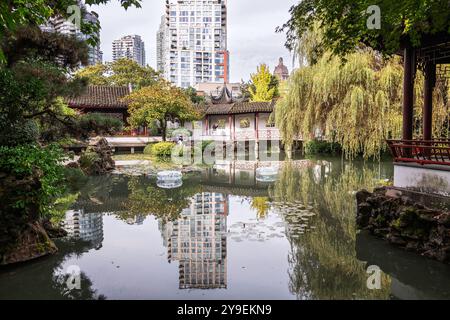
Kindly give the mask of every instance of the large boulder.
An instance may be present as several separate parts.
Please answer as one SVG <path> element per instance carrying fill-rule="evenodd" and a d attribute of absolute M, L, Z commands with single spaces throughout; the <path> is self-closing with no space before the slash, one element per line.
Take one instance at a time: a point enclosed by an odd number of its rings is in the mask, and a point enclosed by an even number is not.
<path fill-rule="evenodd" d="M 32 223 L 28 223 L 22 231 L 14 244 L 7 247 L 5 253 L 4 251 L 0 258 L 0 265 L 4 265 L 9 264 L 27 261 L 47 255 L 56 253 L 58 250 L 53 241 L 51 240 L 43 226 L 38 222 L 34 222 Z"/>
<path fill-rule="evenodd" d="M 115 169 L 115 163 L 113 159 L 112 160 L 113 151 L 108 142 L 105 138 L 101 137 L 92 138 L 89 142 L 89 145 L 86 150 L 80 157 L 78 161 L 81 169 L 88 175 L 102 175 L 110 172 Z"/>

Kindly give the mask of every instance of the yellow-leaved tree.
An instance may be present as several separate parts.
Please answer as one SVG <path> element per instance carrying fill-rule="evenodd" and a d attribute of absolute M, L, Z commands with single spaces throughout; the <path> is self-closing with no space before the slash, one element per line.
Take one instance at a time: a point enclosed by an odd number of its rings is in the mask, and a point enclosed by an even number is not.
<path fill-rule="evenodd" d="M 276 78 L 270 73 L 269 68 L 266 64 L 260 64 L 257 68 L 257 72 L 251 75 L 251 83 L 249 86 L 250 101 L 254 102 L 269 102 L 278 96 L 278 82 Z"/>

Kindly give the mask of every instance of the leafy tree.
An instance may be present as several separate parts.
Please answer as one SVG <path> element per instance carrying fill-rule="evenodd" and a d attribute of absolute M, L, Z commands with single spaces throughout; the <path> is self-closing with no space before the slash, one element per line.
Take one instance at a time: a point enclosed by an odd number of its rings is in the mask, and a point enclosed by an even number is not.
<path fill-rule="evenodd" d="M 69 73 L 73 71 L 81 60 L 87 59 L 87 49 L 84 43 L 74 38 L 61 35 L 42 32 L 38 27 L 24 27 L 5 37 L 0 45 L 8 60 L 7 64 L 0 67 L 0 135 L 4 136 L 22 130 L 25 124 L 34 122 L 42 128 L 48 123 L 66 123 L 67 109 L 62 106 L 59 97 L 69 97 L 80 93 L 85 86 L 85 82 L 81 79 L 68 78 Z M 3 142 L 8 144 L 21 143 L 13 139 Z M 39 52 L 44 53 L 42 57 Z"/>
<path fill-rule="evenodd" d="M 38 26 L 47 22 L 49 18 L 54 16 L 69 17 L 72 13 L 68 11 L 68 7 L 72 5 L 79 5 L 79 0 L 4 0 L 0 2 L 0 41 L 2 41 L 5 34 L 15 31 L 21 27 L 29 25 Z M 99 41 L 96 35 L 100 28 L 100 25 L 81 19 L 81 32 L 89 36 L 87 42 L 90 44 L 95 44 Z M 120 0 L 121 5 L 126 9 L 131 6 L 140 7 L 141 0 Z M 86 5 L 101 4 L 106 4 L 112 0 L 85 0 Z M 3 52 L 0 48 L 0 62 L 6 60 Z"/>
<path fill-rule="evenodd" d="M 320 51 L 324 52 L 329 51 L 342 57 L 351 52 L 355 51 L 362 44 L 369 46 L 387 55 L 391 55 L 404 45 L 411 44 L 418 47 L 426 37 L 437 34 L 450 34 L 450 3 L 446 0 L 433 0 L 427 1 L 405 0 L 400 1 L 382 0 L 304 0 L 291 8 L 291 19 L 277 31 L 287 31 L 287 47 L 293 49 L 304 35 L 318 23 L 323 34 L 319 42 Z M 374 12 L 368 8 L 373 5 L 378 5 L 381 13 L 381 29 L 371 29 L 367 28 L 367 22 Z"/>
<path fill-rule="evenodd" d="M 306 141 L 312 140 L 319 131 L 329 139 L 338 142 L 347 156 L 354 157 L 361 154 L 365 157 L 378 157 L 386 147 L 385 139 L 401 137 L 402 109 L 402 84 L 403 70 L 399 57 L 385 60 L 371 50 L 367 50 L 346 55 L 347 64 L 343 64 L 341 59 L 328 53 L 324 54 L 316 64 L 298 69 L 287 83 L 287 91 L 278 102 L 275 111 L 275 120 L 285 144 L 290 145 L 296 136 L 300 136 Z M 445 98 L 448 88 L 437 87 L 434 96 L 434 110 L 438 116 L 434 117 L 433 127 L 435 136 L 446 136 L 447 132 L 448 110 Z M 416 78 L 415 121 L 415 135 L 419 137 L 421 130 L 421 112 L 423 100 L 422 91 L 423 76 L 419 71 Z"/>
<path fill-rule="evenodd" d="M 76 75 L 79 78 L 84 78 L 88 80 L 89 84 L 94 85 L 121 86 L 126 86 L 130 84 L 135 88 L 140 88 L 155 84 L 161 75 L 149 66 L 143 67 L 133 60 L 123 58 L 116 61 L 103 64 L 98 64 L 93 66 L 89 66 L 77 72 Z"/>
<path fill-rule="evenodd" d="M 128 110 L 130 115 L 128 119 L 131 127 L 134 128 L 141 126 L 152 126 L 156 121 L 162 129 L 162 136 L 164 141 L 166 140 L 167 122 L 177 119 L 181 121 L 188 121 L 196 119 L 200 116 L 194 107 L 188 95 L 181 89 L 173 86 L 162 80 L 152 86 L 142 88 L 133 92 L 123 99 L 130 104 Z"/>
<path fill-rule="evenodd" d="M 266 102 L 271 101 L 278 96 L 278 81 L 275 76 L 270 73 L 269 68 L 266 64 L 262 64 L 257 67 L 257 72 L 251 75 L 251 80 L 248 89 L 250 96 L 250 100 L 254 102 Z"/>
<path fill-rule="evenodd" d="M 184 89 L 185 93 L 189 96 L 192 102 L 192 103 L 197 104 L 205 103 L 206 101 L 205 97 L 201 96 L 199 96 L 196 89 L 192 87 L 187 87 L 189 88 Z"/>

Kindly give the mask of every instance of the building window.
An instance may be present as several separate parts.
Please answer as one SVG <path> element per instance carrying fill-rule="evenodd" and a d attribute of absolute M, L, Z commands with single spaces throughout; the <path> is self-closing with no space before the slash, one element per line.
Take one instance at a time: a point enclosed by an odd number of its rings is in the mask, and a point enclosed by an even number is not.
<path fill-rule="evenodd" d="M 249 118 L 244 118 L 239 121 L 240 127 L 241 128 L 250 128 L 250 122 Z"/>

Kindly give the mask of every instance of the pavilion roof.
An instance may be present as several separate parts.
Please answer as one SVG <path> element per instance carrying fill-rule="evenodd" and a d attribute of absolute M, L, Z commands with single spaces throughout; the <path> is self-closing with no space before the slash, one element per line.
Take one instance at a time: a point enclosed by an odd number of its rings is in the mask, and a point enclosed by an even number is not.
<path fill-rule="evenodd" d="M 227 104 L 211 104 L 206 107 L 205 114 L 208 115 L 222 115 L 235 114 L 254 113 L 258 112 L 265 113 L 270 113 L 274 111 L 275 101 L 275 100 L 269 102 L 238 102 Z"/>
<path fill-rule="evenodd" d="M 120 100 L 131 92 L 128 86 L 88 86 L 85 92 L 79 96 L 72 98 L 67 99 L 68 105 L 73 108 L 91 108 L 114 109 L 118 108 L 121 109 L 127 109 L 128 105 Z"/>

